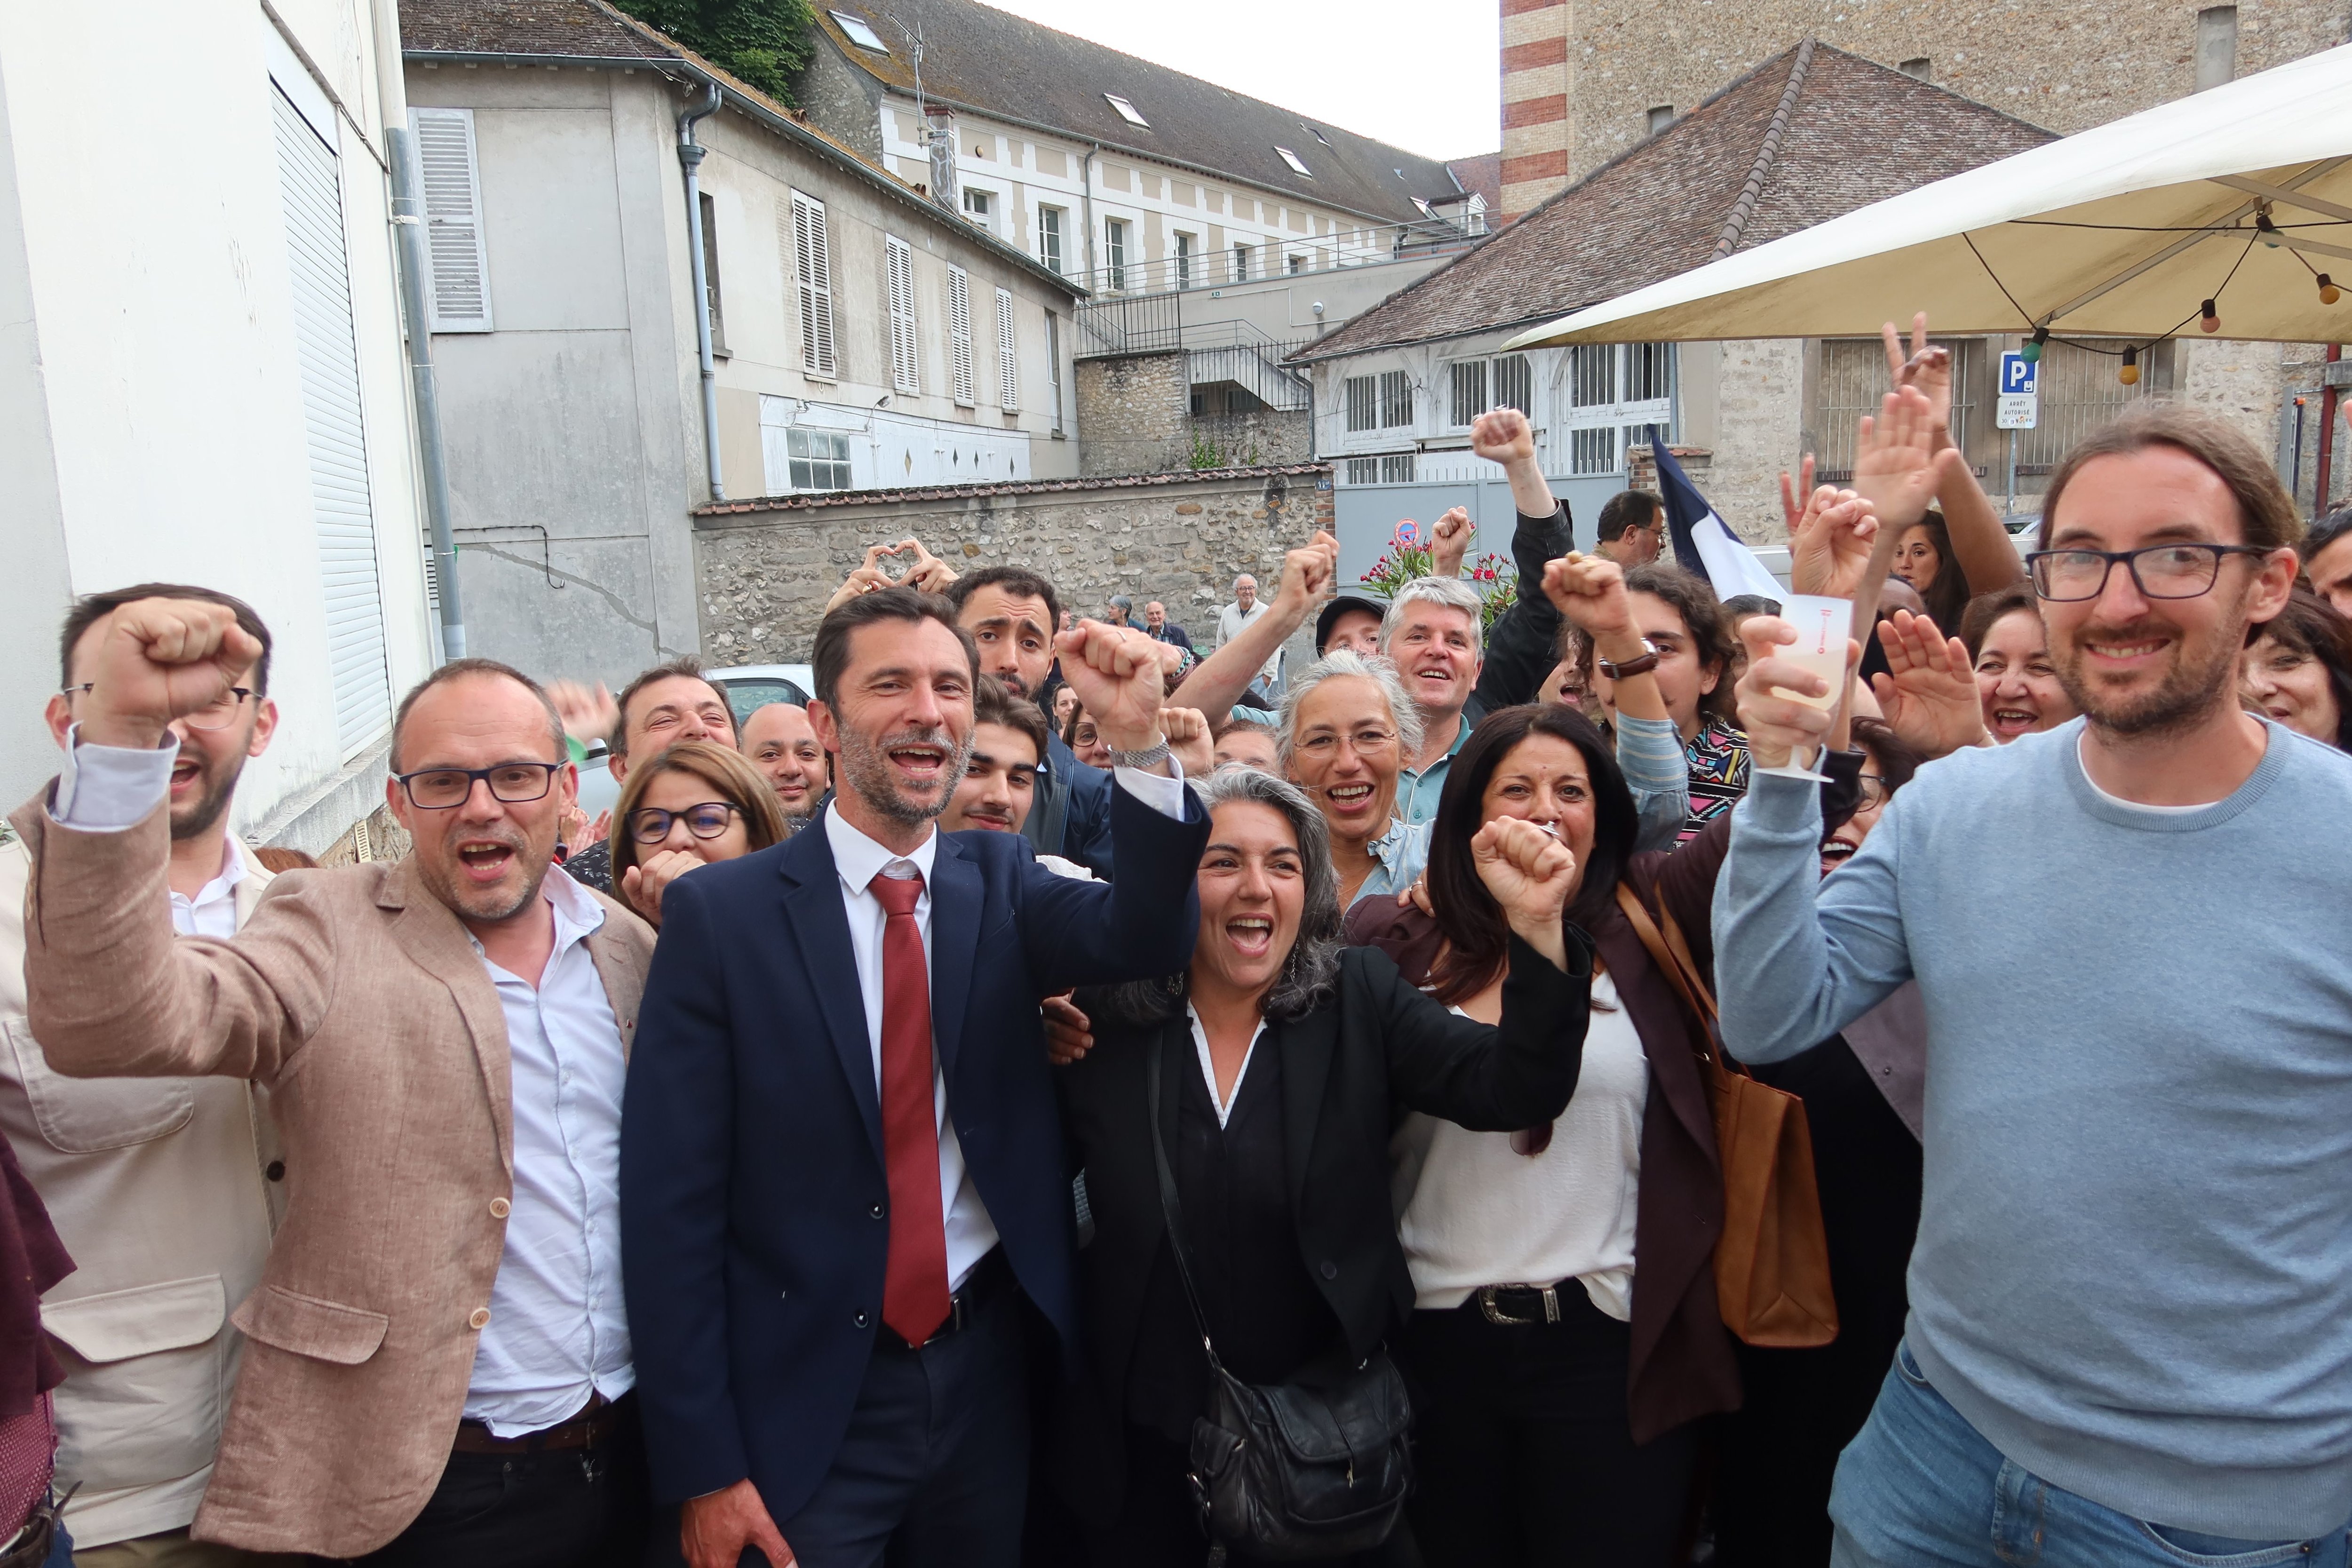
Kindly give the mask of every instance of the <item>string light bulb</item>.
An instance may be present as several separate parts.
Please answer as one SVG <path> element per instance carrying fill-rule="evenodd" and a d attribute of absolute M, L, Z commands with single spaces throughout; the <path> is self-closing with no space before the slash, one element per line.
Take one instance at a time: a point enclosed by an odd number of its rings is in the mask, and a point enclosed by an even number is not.
<path fill-rule="evenodd" d="M 2201 330 L 2209 334 L 2218 332 L 2221 327 L 2216 300 L 2210 298 L 2201 301 L 2200 324 Z"/>
<path fill-rule="evenodd" d="M 2319 300 L 2326 305 L 2332 305 L 2337 302 L 2341 296 L 2341 291 L 2327 273 L 2318 273 L 2316 277 Z"/>
<path fill-rule="evenodd" d="M 2042 356 L 2042 349 L 2050 335 L 2047 327 L 2036 328 L 2030 341 L 2021 349 L 2021 356 L 2025 363 L 2036 363 Z"/>
<path fill-rule="evenodd" d="M 2257 215 L 2256 223 L 2257 237 L 2266 247 L 2276 248 L 2281 243 L 2283 236 L 2269 213 L 2263 212 Z"/>
<path fill-rule="evenodd" d="M 2124 386 L 2136 385 L 2140 380 L 2140 371 L 2137 347 L 2127 345 L 2123 351 L 2119 380 Z"/>

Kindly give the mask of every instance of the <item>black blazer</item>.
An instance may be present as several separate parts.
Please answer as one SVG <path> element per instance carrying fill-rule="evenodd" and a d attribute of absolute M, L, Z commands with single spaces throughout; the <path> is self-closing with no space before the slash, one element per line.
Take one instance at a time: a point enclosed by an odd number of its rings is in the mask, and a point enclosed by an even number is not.
<path fill-rule="evenodd" d="M 1391 1212 L 1389 1144 L 1401 1110 L 1423 1110 L 1478 1131 L 1513 1131 L 1550 1121 L 1569 1104 L 1580 1074 L 1591 977 L 1591 943 L 1570 927 L 1566 973 L 1513 937 L 1499 1027 L 1457 1016 L 1405 982 L 1388 955 L 1362 947 L 1341 952 L 1336 998 L 1304 1018 L 1273 1026 L 1262 1043 L 1281 1053 L 1286 1164 L 1301 1260 L 1341 1325 L 1351 1354 L 1360 1359 L 1408 1320 L 1416 1298 Z M 1079 1258 L 1079 1300 L 1087 1329 L 1085 1376 L 1058 1415 L 1056 1466 L 1073 1505 L 1087 1517 L 1116 1515 L 1124 1480 L 1124 1393 L 1146 1293 L 1165 1230 L 1151 1147 L 1146 1063 L 1152 1034 L 1162 1037 L 1161 1138 L 1174 1146 L 1181 1074 L 1200 1070 L 1187 1020 L 1182 1013 L 1152 1026 L 1095 1025 L 1098 1043 L 1059 1078 L 1071 1155 L 1084 1169 L 1096 1232 Z"/>
<path fill-rule="evenodd" d="M 837 870 L 827 834 L 818 827 L 743 858 L 702 868 L 665 892 L 665 927 L 649 971 L 625 1093 L 620 1170 L 624 1279 L 653 1486 L 665 1501 L 702 1494 L 750 1477 L 778 1520 L 798 1511 L 827 1471 L 850 1418 L 879 1327 L 887 1245 L 887 1193 L 876 1077 Z M 964 1159 L 1019 1283 L 1071 1348 L 1076 1345 L 1075 1233 L 1068 1174 L 1036 999 L 1074 985 L 1168 973 L 1188 962 L 1198 925 L 1193 880 L 1208 820 L 1189 791 L 1180 822 L 1117 790 L 1111 810 L 1125 874 L 1114 884 L 1070 880 L 1046 872 L 1017 837 L 982 832 L 941 836 L 931 875 L 931 996 L 937 1052 Z"/>

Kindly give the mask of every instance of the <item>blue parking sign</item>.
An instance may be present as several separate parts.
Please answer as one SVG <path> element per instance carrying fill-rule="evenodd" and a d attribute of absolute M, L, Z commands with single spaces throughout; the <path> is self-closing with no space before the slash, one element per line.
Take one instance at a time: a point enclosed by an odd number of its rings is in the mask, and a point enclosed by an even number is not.
<path fill-rule="evenodd" d="M 2034 396 L 2038 394 L 2038 362 L 2031 361 L 2021 352 L 2007 352 L 2000 354 L 1999 390 L 2001 395 Z"/>

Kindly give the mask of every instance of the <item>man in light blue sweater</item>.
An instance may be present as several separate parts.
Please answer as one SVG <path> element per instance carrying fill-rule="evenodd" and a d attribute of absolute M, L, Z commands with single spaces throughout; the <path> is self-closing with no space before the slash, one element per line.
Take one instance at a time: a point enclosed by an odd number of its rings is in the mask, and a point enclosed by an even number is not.
<path fill-rule="evenodd" d="M 1816 785 L 1761 775 L 1739 806 L 1714 921 L 1725 1045 L 1747 1060 L 1778 1060 L 1813 1046 L 1916 975 L 1928 1019 L 1923 1214 L 1911 1268 L 1908 1334 L 1867 1426 L 1841 1459 L 1832 1507 L 1840 1568 L 1932 1564 L 2346 1563 L 2352 1469 L 2352 758 L 2238 710 L 2234 672 L 2248 627 L 2279 613 L 2294 574 L 2299 520 L 2261 453 L 2233 431 L 2179 408 L 2150 408 L 2093 436 L 2053 476 L 2032 572 L 2060 675 L 2085 718 L 1999 750 L 1964 750 L 1921 771 L 1847 867 L 1819 878 Z M 1826 687 L 1773 653 L 1780 627 L 1750 622 L 1752 670 L 1740 693 L 1759 768 L 1819 742 L 1830 716 L 1771 694 Z"/>

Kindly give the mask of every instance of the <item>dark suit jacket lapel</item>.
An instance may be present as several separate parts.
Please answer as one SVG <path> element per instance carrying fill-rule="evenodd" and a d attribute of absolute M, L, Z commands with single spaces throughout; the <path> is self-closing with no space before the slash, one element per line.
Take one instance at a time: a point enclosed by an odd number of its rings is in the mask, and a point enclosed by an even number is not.
<path fill-rule="evenodd" d="M 1303 1019 L 1272 1026 L 1266 1045 L 1280 1051 L 1284 1108 L 1285 1162 L 1294 1215 L 1305 1215 L 1305 1187 L 1336 1047 L 1339 1007 L 1329 1005 Z"/>
<path fill-rule="evenodd" d="M 784 903 L 811 994 L 815 997 L 827 1032 L 855 1098 L 877 1162 L 884 1159 L 872 1042 L 868 1035 L 838 872 L 821 818 L 788 841 L 778 865 L 786 885 Z"/>
<path fill-rule="evenodd" d="M 930 983 L 933 1037 L 942 1073 L 952 1083 L 975 961 L 983 901 L 983 879 L 977 867 L 948 835 L 938 837 L 930 880 Z M 1004 956 L 1017 962 L 1017 952 Z"/>
<path fill-rule="evenodd" d="M 394 912 L 391 928 L 395 941 L 425 972 L 447 987 L 467 1026 L 484 1082 L 502 1163 L 510 1175 L 513 1168 L 510 1060 L 503 1012 L 495 987 L 461 923 L 445 905 L 417 886 L 416 862 L 413 858 L 393 869 L 378 887 L 377 906 Z"/>

